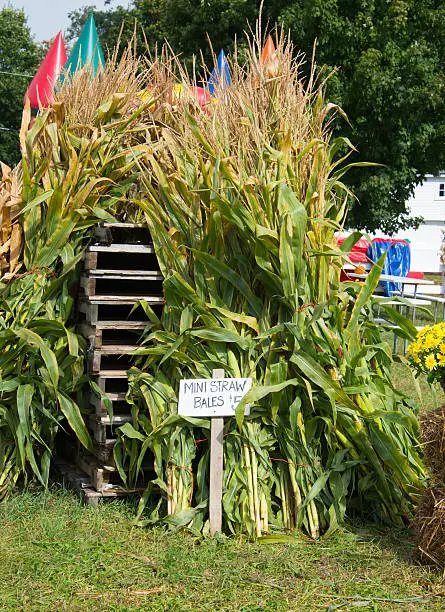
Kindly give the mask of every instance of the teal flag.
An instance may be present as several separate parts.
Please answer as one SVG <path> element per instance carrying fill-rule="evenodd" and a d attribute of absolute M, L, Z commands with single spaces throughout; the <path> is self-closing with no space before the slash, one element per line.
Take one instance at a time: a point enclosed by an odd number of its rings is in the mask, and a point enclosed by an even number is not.
<path fill-rule="evenodd" d="M 103 53 L 98 36 L 93 14 L 90 14 L 88 19 L 79 36 L 64 67 L 64 73 L 67 74 L 68 72 L 72 75 L 82 68 L 86 65 L 90 65 L 94 76 L 100 71 L 105 64 Z"/>

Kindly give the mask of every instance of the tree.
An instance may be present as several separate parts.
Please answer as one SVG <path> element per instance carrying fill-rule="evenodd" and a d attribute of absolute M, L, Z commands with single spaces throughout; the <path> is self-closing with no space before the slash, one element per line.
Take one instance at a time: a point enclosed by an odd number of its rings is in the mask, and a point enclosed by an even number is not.
<path fill-rule="evenodd" d="M 440 34 L 445 18 L 445 0 L 264 0 L 262 18 L 263 26 L 277 22 L 290 30 L 295 46 L 309 57 L 317 40 L 317 62 L 328 70 L 337 70 L 329 85 L 328 93 L 330 101 L 340 104 L 348 116 L 349 124 L 344 122 L 336 128 L 348 137 L 358 149 L 350 161 L 367 161 L 382 164 L 379 168 L 357 168 L 348 175 L 348 184 L 359 199 L 351 203 L 349 224 L 371 230 L 380 228 L 389 233 L 417 224 L 406 211 L 406 203 L 415 186 L 429 173 L 436 173 L 445 167 L 445 39 Z M 121 23 L 123 15 L 138 19 L 143 27 L 148 28 L 150 42 L 160 42 L 165 36 L 177 52 L 182 52 L 185 61 L 202 49 L 205 61 L 209 60 L 208 34 L 216 51 L 223 47 L 230 51 L 235 37 L 241 38 L 249 20 L 252 26 L 259 13 L 260 3 L 256 0 L 134 0 L 128 12 L 120 7 L 109 10 L 103 22 L 103 36 L 116 41 L 117 24 Z M 107 20 L 112 20 L 114 29 L 107 25 Z M 100 23 L 101 13 L 95 13 Z"/>
<path fill-rule="evenodd" d="M 131 38 L 135 31 L 135 24 L 137 24 L 136 33 L 137 51 L 141 54 L 147 53 L 147 47 L 152 53 L 156 46 L 163 43 L 164 38 L 160 21 L 160 0 L 134 0 L 131 6 L 127 9 L 121 6 L 112 7 L 103 11 L 97 11 L 93 5 L 88 5 L 69 13 L 71 24 L 67 32 L 66 39 L 68 43 L 75 40 L 88 19 L 89 14 L 93 12 L 99 38 L 104 52 L 113 53 L 120 36 L 121 50 Z M 104 3 L 110 6 L 113 0 L 108 0 Z"/>
<path fill-rule="evenodd" d="M 8 7 L 0 10 L 0 160 L 12 166 L 20 160 L 19 137 L 24 94 L 42 59 L 42 53 L 38 46 L 32 39 L 23 11 Z"/>
<path fill-rule="evenodd" d="M 380 169 L 357 168 L 347 180 L 358 199 L 351 208 L 350 224 L 372 230 L 379 227 L 390 233 L 413 225 L 406 212 L 406 202 L 414 187 L 428 173 L 435 173 L 445 167 L 445 75 L 443 65 L 445 46 L 443 38 L 439 35 L 445 15 L 445 2 L 436 0 L 300 0 L 289 3 L 280 15 L 281 23 L 290 29 L 296 45 L 308 54 L 317 39 L 317 61 L 330 67 L 339 67 L 331 86 L 330 99 L 340 104 L 349 116 L 350 125 L 341 127 L 342 132 L 347 134 L 358 150 L 353 158 L 384 164 Z"/>

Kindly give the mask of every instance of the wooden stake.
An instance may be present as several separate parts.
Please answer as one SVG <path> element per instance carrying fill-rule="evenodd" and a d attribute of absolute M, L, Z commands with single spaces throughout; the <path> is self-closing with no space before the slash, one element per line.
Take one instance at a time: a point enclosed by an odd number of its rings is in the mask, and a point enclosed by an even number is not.
<path fill-rule="evenodd" d="M 211 417 L 210 463 L 210 486 L 209 509 L 210 535 L 213 537 L 217 532 L 221 532 L 222 528 L 222 496 L 223 474 L 223 437 L 224 421 L 223 417 Z M 224 378 L 224 369 L 214 369 L 212 374 L 214 378 Z"/>

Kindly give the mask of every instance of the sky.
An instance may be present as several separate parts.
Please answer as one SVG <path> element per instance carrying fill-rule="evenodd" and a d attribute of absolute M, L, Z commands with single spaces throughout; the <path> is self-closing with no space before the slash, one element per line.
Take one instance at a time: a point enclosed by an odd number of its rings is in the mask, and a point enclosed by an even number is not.
<path fill-rule="evenodd" d="M 39 42 L 53 38 L 61 29 L 63 33 L 68 27 L 70 22 L 68 17 L 68 13 L 84 6 L 95 5 L 98 10 L 103 10 L 105 6 L 105 0 L 0 0 L 0 8 L 7 6 L 11 6 L 16 9 L 23 9 L 28 19 L 28 24 L 35 41 Z M 112 4 L 108 8 L 118 5 L 127 6 L 128 0 L 113 0 Z"/>

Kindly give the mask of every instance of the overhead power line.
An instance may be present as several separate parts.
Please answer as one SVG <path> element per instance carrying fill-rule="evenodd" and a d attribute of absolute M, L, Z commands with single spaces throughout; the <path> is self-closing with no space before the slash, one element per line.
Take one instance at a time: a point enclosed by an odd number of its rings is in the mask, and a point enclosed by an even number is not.
<path fill-rule="evenodd" d="M 0 74 L 3 74 L 13 76 L 17 76 L 27 78 L 33 79 L 33 75 L 29 75 L 21 73 L 17 73 L 4 71 L 0 71 Z"/>

